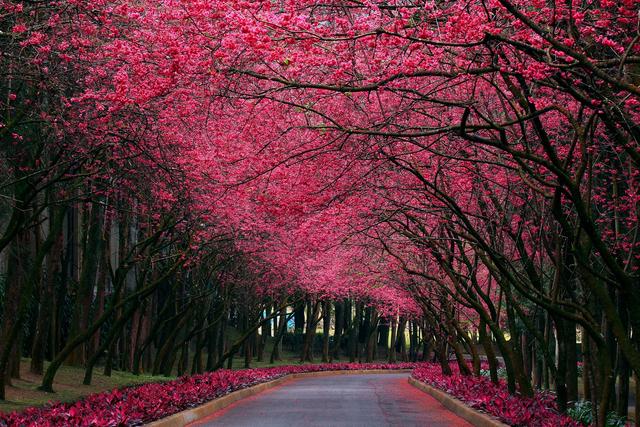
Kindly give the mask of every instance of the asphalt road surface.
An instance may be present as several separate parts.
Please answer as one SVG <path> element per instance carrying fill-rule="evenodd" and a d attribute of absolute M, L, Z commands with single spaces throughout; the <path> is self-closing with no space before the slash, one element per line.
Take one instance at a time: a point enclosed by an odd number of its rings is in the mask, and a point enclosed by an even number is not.
<path fill-rule="evenodd" d="M 261 427 L 284 426 L 432 426 L 471 426 L 452 413 L 430 396 L 408 384 L 407 379 L 409 374 L 399 373 L 393 374 L 342 375 L 294 379 L 254 396 L 239 401 L 190 426 L 226 426 Z"/>

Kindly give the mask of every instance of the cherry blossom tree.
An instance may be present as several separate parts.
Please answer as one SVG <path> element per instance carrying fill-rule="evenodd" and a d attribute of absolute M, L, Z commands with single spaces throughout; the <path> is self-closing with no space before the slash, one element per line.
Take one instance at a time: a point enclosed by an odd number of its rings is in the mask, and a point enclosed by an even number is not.
<path fill-rule="evenodd" d="M 601 426 L 609 409 L 626 415 L 631 373 L 640 374 L 638 273 L 638 120 L 640 115 L 638 10 L 634 1 L 534 2 L 521 0 L 344 2 L 167 0 L 160 2 L 97 1 L 43 6 L 1 2 L 4 74 L 2 89 L 3 188 L 7 189 L 7 213 L 0 247 L 30 261 L 29 275 L 8 269 L 7 301 L 19 301 L 17 321 L 3 330 L 1 370 L 5 371 L 34 288 L 43 300 L 52 293 L 52 273 L 77 280 L 70 337 L 55 353 L 43 386 L 51 390 L 55 368 L 65 361 L 88 365 L 86 381 L 104 351 L 112 358 L 122 329 L 140 329 L 130 357 L 137 373 L 156 336 L 166 337 L 155 351 L 154 372 L 170 373 L 176 361 L 185 369 L 191 347 L 196 348 L 192 371 L 202 370 L 202 351 L 207 346 L 207 369 L 221 367 L 241 351 L 248 366 L 276 318 L 274 353 L 290 316 L 307 319 L 300 359 L 311 360 L 316 326 L 324 322 L 323 359 L 338 355 L 344 334 L 350 358 L 372 357 L 384 325 L 392 325 L 391 347 L 404 349 L 405 328 L 409 329 L 410 352 L 417 358 L 417 336 L 448 372 L 450 350 L 463 375 L 480 375 L 480 346 L 497 383 L 498 351 L 504 360 L 509 391 L 527 395 L 553 384 L 561 411 L 578 398 L 578 358 L 582 358 L 584 395 L 594 403 Z M 228 320 L 241 329 L 240 339 L 228 345 L 220 342 Z M 158 316 L 147 316 L 136 304 L 163 306 Z M 334 349 L 328 349 L 332 315 L 335 323 Z M 106 323 L 112 325 L 105 339 L 97 332 Z M 147 317 L 155 323 L 143 335 Z M 14 306 L 5 303 L 5 319 Z M 100 314 L 90 319 L 93 305 Z"/>

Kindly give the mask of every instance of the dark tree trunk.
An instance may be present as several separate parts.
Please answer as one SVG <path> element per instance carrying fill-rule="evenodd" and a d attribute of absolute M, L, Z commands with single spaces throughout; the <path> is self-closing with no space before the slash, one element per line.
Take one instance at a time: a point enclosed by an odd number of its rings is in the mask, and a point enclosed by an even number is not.
<path fill-rule="evenodd" d="M 378 317 L 376 311 L 372 307 L 371 312 L 369 330 L 366 339 L 366 362 L 370 363 L 374 361 L 377 344 L 377 331 Z"/>
<path fill-rule="evenodd" d="M 573 402 L 577 401 L 579 397 L 578 392 L 577 345 L 576 327 L 575 323 L 569 321 L 565 321 L 565 327 L 566 351 L 567 353 L 566 358 L 567 368 L 566 372 L 567 388 L 567 398 L 569 402 Z"/>
<path fill-rule="evenodd" d="M 355 316 L 351 319 L 349 331 L 349 340 L 348 345 L 349 359 L 351 363 L 355 362 L 357 357 L 358 341 L 358 330 L 362 313 L 362 307 L 360 303 L 356 303 Z M 348 315 L 351 316 L 350 312 Z"/>
<path fill-rule="evenodd" d="M 110 377 L 111 373 L 112 357 L 111 350 L 114 346 L 114 342 L 117 338 L 121 330 L 130 317 L 134 314 L 136 308 L 133 304 L 113 325 L 105 341 L 92 355 L 88 361 L 85 370 L 85 374 L 83 384 L 87 385 L 91 384 L 92 380 L 93 369 L 98 360 L 105 351 L 109 349 L 109 354 L 105 363 L 105 375 Z"/>
<path fill-rule="evenodd" d="M 207 352 L 206 371 L 212 371 L 214 366 L 217 361 L 217 348 L 219 344 L 218 339 L 220 334 L 219 331 L 221 324 L 221 319 L 206 332 L 206 344 Z M 213 322 L 213 316 L 209 316 L 209 322 Z"/>
<path fill-rule="evenodd" d="M 287 324 L 289 320 L 294 314 L 293 312 L 287 316 L 286 311 L 287 310 L 283 310 L 280 316 L 280 319 L 278 327 L 278 332 L 275 338 L 271 355 L 270 360 L 271 364 L 275 363 L 276 360 L 280 360 L 280 344 L 286 332 L 287 328 Z"/>
<path fill-rule="evenodd" d="M 391 320 L 390 329 L 391 327 L 391 333 L 390 346 L 388 354 L 388 359 L 389 363 L 395 363 L 397 359 L 396 358 L 396 352 L 397 330 L 397 318 L 394 316 Z"/>
<path fill-rule="evenodd" d="M 384 350 L 384 354 L 379 354 L 379 357 L 387 359 L 388 357 L 389 325 L 389 319 L 381 319 L 378 326 L 377 337 L 377 345 L 379 349 Z"/>
<path fill-rule="evenodd" d="M 616 398 L 617 404 L 616 411 L 620 416 L 627 417 L 628 415 L 629 398 L 630 390 L 630 377 L 631 373 L 629 364 L 619 345 L 617 346 L 616 363 L 616 370 L 618 373 L 618 385 Z M 616 298 L 620 317 L 623 324 L 628 331 L 629 328 L 628 308 L 625 300 L 620 292 L 617 292 Z"/>
<path fill-rule="evenodd" d="M 358 338 L 359 345 L 358 358 L 358 362 L 361 363 L 363 362 L 363 358 L 366 358 L 367 348 L 368 339 L 371 327 L 371 307 L 363 307 L 362 310 L 364 315 L 361 322 L 360 322 Z"/>
<path fill-rule="evenodd" d="M 323 341 L 322 358 L 322 362 L 325 363 L 329 362 L 330 358 L 329 352 L 330 348 L 330 340 L 329 333 L 330 335 L 331 317 L 331 301 L 323 301 L 322 305 L 323 319 Z"/>
<path fill-rule="evenodd" d="M 342 341 L 343 334 L 345 322 L 345 306 L 344 302 L 335 302 L 335 326 L 334 343 L 333 348 L 331 352 L 331 361 L 335 360 L 339 360 L 340 356 L 340 349 Z"/>
<path fill-rule="evenodd" d="M 44 368 L 45 349 L 49 341 L 49 334 L 51 330 L 51 325 L 56 276 L 58 275 L 61 267 L 60 258 L 63 242 L 62 234 L 55 238 L 51 251 L 47 256 L 46 269 L 46 273 L 41 288 L 39 309 L 36 324 L 36 328 L 31 353 L 31 362 L 30 369 L 32 373 L 42 375 Z"/>
<path fill-rule="evenodd" d="M 316 330 L 319 319 L 320 311 L 320 303 L 319 301 L 313 304 L 310 303 L 308 314 L 309 314 L 308 319 L 306 331 L 304 339 L 303 350 L 301 356 L 301 362 L 313 362 L 313 344 L 316 334 Z"/>
<path fill-rule="evenodd" d="M 305 321 L 305 306 L 306 306 L 304 301 L 299 301 L 301 302 L 296 303 L 294 307 L 294 333 L 300 336 L 304 333 Z"/>
<path fill-rule="evenodd" d="M 28 268 L 26 264 L 30 258 L 29 248 L 30 238 L 29 232 L 23 231 L 18 234 L 13 243 L 9 248 L 7 275 L 7 285 L 4 301 L 3 323 L 1 328 L 0 355 L 0 400 L 5 400 L 5 385 L 11 385 L 11 378 L 15 376 L 14 368 L 15 350 L 18 346 L 20 334 L 20 325 L 17 324 L 20 304 L 23 295 Z"/>
<path fill-rule="evenodd" d="M 489 367 L 491 381 L 495 384 L 499 384 L 498 371 L 498 362 L 495 353 L 492 341 L 487 333 L 486 328 L 486 324 L 483 319 L 480 322 L 479 333 L 480 341 L 483 346 Z"/>
<path fill-rule="evenodd" d="M 406 345 L 406 338 L 405 333 L 407 321 L 406 318 L 401 317 L 398 326 L 396 346 L 396 351 L 400 353 L 400 360 L 403 362 L 407 362 L 408 360 Z"/>
<path fill-rule="evenodd" d="M 100 205 L 93 204 L 90 211 L 88 229 L 86 239 L 83 248 L 82 266 L 73 311 L 70 327 L 70 336 L 75 336 L 81 334 L 88 329 L 90 310 L 95 282 L 98 263 L 101 251 L 101 236 L 100 234 L 102 227 L 101 217 L 102 218 Z M 80 345 L 75 348 L 68 357 L 67 364 L 74 366 L 84 366 L 87 357 L 85 345 Z"/>

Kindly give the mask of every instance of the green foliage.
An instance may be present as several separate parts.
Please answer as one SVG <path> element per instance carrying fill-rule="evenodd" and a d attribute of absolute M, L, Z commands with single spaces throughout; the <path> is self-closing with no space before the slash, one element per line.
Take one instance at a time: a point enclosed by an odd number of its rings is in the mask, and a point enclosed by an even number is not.
<path fill-rule="evenodd" d="M 593 422 L 593 411 L 592 402 L 582 400 L 575 403 L 572 407 L 568 409 L 567 414 L 573 419 L 579 422 L 584 425 L 591 425 Z"/>
<path fill-rule="evenodd" d="M 502 367 L 501 367 L 497 369 L 497 372 L 498 378 L 502 379 L 506 379 L 507 377 L 507 372 L 506 368 Z M 481 369 L 479 374 L 486 377 L 490 377 L 490 370 L 488 369 Z"/>
<path fill-rule="evenodd" d="M 623 417 L 614 412 L 610 412 L 607 414 L 606 425 L 608 427 L 622 427 L 626 426 L 626 417 Z"/>
<path fill-rule="evenodd" d="M 567 412 L 570 417 L 575 420 L 586 426 L 592 425 L 594 422 L 594 414 L 592 402 L 583 400 L 582 400 L 575 403 Z M 608 412 L 606 419 L 606 427 L 624 427 L 626 424 L 626 418 L 620 416 L 614 412 Z"/>

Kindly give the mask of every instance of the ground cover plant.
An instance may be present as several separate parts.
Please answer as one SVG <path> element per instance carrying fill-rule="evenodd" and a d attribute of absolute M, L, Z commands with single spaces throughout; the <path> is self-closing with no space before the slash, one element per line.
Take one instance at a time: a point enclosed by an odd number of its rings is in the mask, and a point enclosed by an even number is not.
<path fill-rule="evenodd" d="M 215 372 L 183 377 L 176 380 L 129 387 L 92 395 L 73 403 L 53 403 L 41 408 L 33 408 L 0 416 L 0 425 L 14 426 L 63 426 L 67 425 L 90 426 L 135 426 L 150 422 L 205 403 L 234 391 L 296 373 L 349 370 L 411 370 L 414 378 L 452 395 L 469 406 L 493 416 L 510 425 L 520 427 L 530 426 L 550 427 L 555 426 L 576 427 L 583 424 L 559 412 L 553 396 L 547 393 L 537 393 L 533 398 L 509 394 L 504 380 L 495 385 L 487 377 L 461 375 L 456 366 L 452 366 L 452 375 L 442 375 L 441 365 L 430 363 L 398 363 L 394 364 L 376 363 L 330 363 L 311 365 L 295 365 L 237 370 L 220 370 Z"/>
<path fill-rule="evenodd" d="M 412 377 L 449 394 L 465 403 L 466 405 L 484 412 L 511 426 L 524 427 L 577 427 L 582 425 L 570 417 L 559 412 L 555 397 L 548 393 L 538 392 L 532 397 L 510 394 L 504 381 L 494 383 L 484 376 L 461 375 L 455 366 L 452 375 L 443 375 L 439 365 L 431 364 L 425 364 L 412 371 Z"/>
<path fill-rule="evenodd" d="M 53 403 L 41 408 L 30 408 L 23 411 L 9 414 L 0 414 L 0 426 L 138 426 L 205 403 L 234 391 L 279 378 L 289 374 L 311 372 L 372 369 L 395 370 L 413 369 L 420 365 L 415 363 L 384 364 L 380 363 L 334 363 L 336 364 L 296 365 L 237 370 L 219 370 L 215 372 L 183 377 L 171 381 L 134 386 L 102 393 L 93 394 L 75 402 L 65 403 Z"/>

